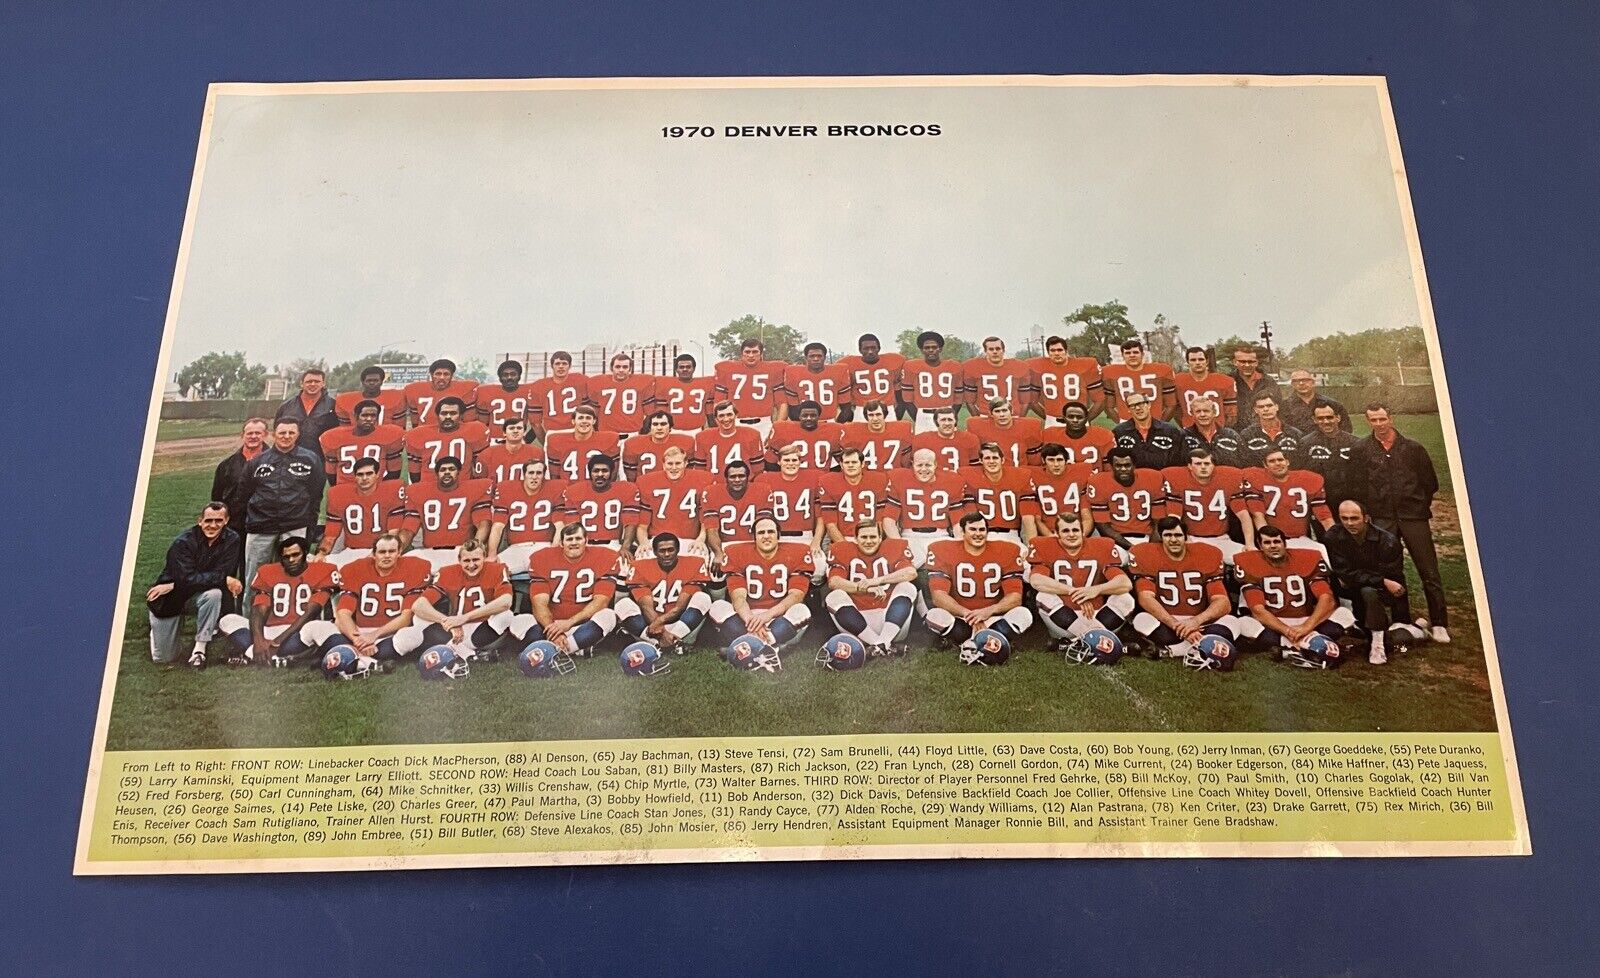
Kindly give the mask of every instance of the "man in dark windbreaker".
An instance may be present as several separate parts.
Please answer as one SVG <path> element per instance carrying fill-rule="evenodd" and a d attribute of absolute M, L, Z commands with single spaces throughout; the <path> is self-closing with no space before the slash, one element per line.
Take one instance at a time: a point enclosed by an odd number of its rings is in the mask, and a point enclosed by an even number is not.
<path fill-rule="evenodd" d="M 244 487 L 248 500 L 245 518 L 246 535 L 244 540 L 245 582 L 253 581 L 260 566 L 273 560 L 273 546 L 281 538 L 291 536 L 314 540 L 313 528 L 320 531 L 319 518 L 323 492 L 327 484 L 321 455 L 299 444 L 299 423 L 291 417 L 280 417 L 274 423 L 271 445 L 255 458 L 247 469 Z"/>
<path fill-rule="evenodd" d="M 163 571 L 146 594 L 149 617 L 151 656 L 156 663 L 171 664 L 177 660 L 177 638 L 185 610 L 192 599 L 197 623 L 194 647 L 187 662 L 196 669 L 206 666 L 206 647 L 216 633 L 219 619 L 243 590 L 243 583 L 235 575 L 240 559 L 241 541 L 238 533 L 228 527 L 227 505 L 213 500 L 202 510 L 195 524 L 178 535 L 168 549 Z"/>

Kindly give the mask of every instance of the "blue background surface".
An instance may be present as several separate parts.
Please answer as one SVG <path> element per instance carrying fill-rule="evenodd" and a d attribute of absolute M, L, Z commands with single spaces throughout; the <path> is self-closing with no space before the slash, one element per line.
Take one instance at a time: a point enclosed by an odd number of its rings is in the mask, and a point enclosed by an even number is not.
<path fill-rule="evenodd" d="M 4 432 L 5 568 L 0 813 L 6 856 L 0 867 L 0 969 L 7 973 L 342 973 L 504 969 L 535 975 L 651 969 L 662 973 L 888 971 L 1020 974 L 1079 970 L 1325 974 L 1585 970 L 1595 956 L 1595 665 L 1591 555 L 1563 538 L 1594 505 L 1594 427 L 1534 422 L 1539 416 L 1580 417 L 1591 405 L 1595 358 L 1600 17 L 1589 4 L 1171 4 L 1121 7 L 719 3 L 672 7 L 583 4 L 580 11 L 426 3 L 125 4 L 87 18 L 51 2 L 0 4 L 0 319 L 15 396 Z M 941 862 L 498 870 L 271 877 L 72 879 L 70 861 L 139 447 L 207 82 L 437 77 L 1162 71 L 1385 74 L 1389 77 L 1442 337 L 1496 623 L 1536 855 L 1529 859 L 1403 861 Z"/>

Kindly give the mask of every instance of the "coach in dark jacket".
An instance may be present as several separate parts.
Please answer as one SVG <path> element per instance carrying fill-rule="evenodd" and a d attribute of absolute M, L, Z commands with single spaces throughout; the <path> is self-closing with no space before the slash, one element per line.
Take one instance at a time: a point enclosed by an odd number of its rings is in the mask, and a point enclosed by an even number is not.
<path fill-rule="evenodd" d="M 291 418 L 299 424 L 299 444 L 314 453 L 321 461 L 322 455 L 320 438 L 325 432 L 340 425 L 335 409 L 335 399 L 327 392 L 325 376 L 320 369 L 308 369 L 300 377 L 301 391 L 281 404 L 273 420 Z"/>
<path fill-rule="evenodd" d="M 1327 502 L 1330 508 L 1337 512 L 1339 503 L 1350 498 L 1365 499 L 1364 483 L 1352 457 L 1360 441 L 1339 427 L 1339 419 L 1334 407 L 1319 404 L 1314 421 L 1315 428 L 1300 440 L 1301 464 L 1305 469 L 1315 472 L 1323 477 Z"/>
<path fill-rule="evenodd" d="M 1339 505 L 1335 525 L 1324 533 L 1323 543 L 1327 549 L 1335 594 L 1351 601 L 1354 613 L 1373 636 L 1369 662 L 1380 665 L 1386 661 L 1385 633 L 1392 630 L 1400 633 L 1401 640 L 1409 642 L 1423 637 L 1412 624 L 1400 539 L 1375 525 L 1359 500 L 1349 499 Z"/>
<path fill-rule="evenodd" d="M 1190 408 L 1190 414 L 1195 419 L 1195 423 L 1183 429 L 1186 457 L 1188 451 L 1204 448 L 1211 451 L 1215 465 L 1241 467 L 1241 443 L 1239 434 L 1235 429 L 1219 424 L 1220 408 L 1210 398 L 1198 398 Z"/>
<path fill-rule="evenodd" d="M 1116 446 L 1127 449 L 1133 456 L 1136 467 L 1159 470 L 1170 467 L 1180 467 L 1187 464 L 1187 446 L 1182 429 L 1170 422 L 1153 418 L 1151 401 L 1143 392 L 1135 391 L 1128 394 L 1122 403 L 1132 417 L 1114 426 L 1112 433 Z"/>
<path fill-rule="evenodd" d="M 1440 486 L 1431 456 L 1421 444 L 1404 436 L 1393 426 L 1391 413 L 1385 404 L 1369 404 L 1364 414 L 1373 432 L 1352 450 L 1352 461 L 1356 474 L 1364 483 L 1365 503 L 1375 525 L 1400 537 L 1422 580 L 1435 642 L 1448 643 L 1447 612 L 1442 581 L 1430 525 L 1432 501 Z"/>
<path fill-rule="evenodd" d="M 246 513 L 244 555 L 247 592 L 260 566 L 272 560 L 272 548 L 278 539 L 290 535 L 310 539 L 317 525 L 326 479 L 321 455 L 298 445 L 298 422 L 285 416 L 274 421 L 272 444 L 253 460 L 248 468 L 245 484 L 248 501 Z"/>
<path fill-rule="evenodd" d="M 240 536 L 227 526 L 228 515 L 224 506 L 214 501 L 203 509 L 196 523 L 179 534 L 168 548 L 164 567 L 155 584 L 146 591 L 152 660 L 164 664 L 176 659 L 176 641 L 184 612 L 191 599 L 195 602 L 197 623 L 195 645 L 189 660 L 191 665 L 204 666 L 206 645 L 214 637 L 222 614 L 233 609 L 232 601 L 244 588 L 237 577 L 241 546 Z"/>
<path fill-rule="evenodd" d="M 264 450 L 268 427 L 267 422 L 260 418 L 252 418 L 246 421 L 241 431 L 241 443 L 239 449 L 222 460 L 215 469 L 210 500 L 224 502 L 228 508 L 228 526 L 243 538 L 248 498 L 246 480 L 250 463 Z"/>

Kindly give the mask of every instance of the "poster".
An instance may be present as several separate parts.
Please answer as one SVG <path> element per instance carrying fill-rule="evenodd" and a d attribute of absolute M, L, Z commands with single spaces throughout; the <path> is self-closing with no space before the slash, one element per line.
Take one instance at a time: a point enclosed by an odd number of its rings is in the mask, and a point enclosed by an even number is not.
<path fill-rule="evenodd" d="M 76 854 L 79 874 L 293 871 L 567 863 L 835 858 L 1516 854 L 1531 851 L 1450 404 L 1394 122 L 1381 78 L 1027 77 L 812 79 L 624 79 L 215 85 L 210 89 L 151 405 Z"/>

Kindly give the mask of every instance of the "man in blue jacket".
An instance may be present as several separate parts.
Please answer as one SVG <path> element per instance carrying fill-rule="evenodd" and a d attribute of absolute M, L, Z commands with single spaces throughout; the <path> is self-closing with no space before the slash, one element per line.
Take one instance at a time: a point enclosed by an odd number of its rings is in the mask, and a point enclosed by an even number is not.
<path fill-rule="evenodd" d="M 149 618 L 151 655 L 156 663 L 175 664 L 177 638 L 185 609 L 193 599 L 197 624 L 195 642 L 188 661 L 194 668 L 205 668 L 207 646 L 216 633 L 220 616 L 243 591 L 243 583 L 235 575 L 240 560 L 241 544 L 240 535 L 228 527 L 227 505 L 213 500 L 201 511 L 196 524 L 178 535 L 168 549 L 163 571 L 146 595 Z"/>
<path fill-rule="evenodd" d="M 313 527 L 320 529 L 319 517 L 323 492 L 327 484 L 321 455 L 299 444 L 299 423 L 291 417 L 280 417 L 273 424 L 272 443 L 247 466 L 243 494 L 248 500 L 244 522 L 246 533 L 244 542 L 245 582 L 252 582 L 260 566 L 273 560 L 273 546 L 281 538 L 293 535 L 311 541 Z M 244 601 L 248 607 L 249 595 L 247 590 Z"/>

